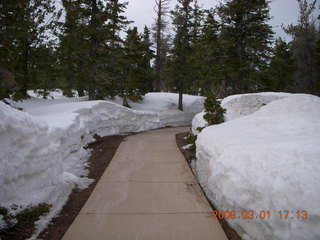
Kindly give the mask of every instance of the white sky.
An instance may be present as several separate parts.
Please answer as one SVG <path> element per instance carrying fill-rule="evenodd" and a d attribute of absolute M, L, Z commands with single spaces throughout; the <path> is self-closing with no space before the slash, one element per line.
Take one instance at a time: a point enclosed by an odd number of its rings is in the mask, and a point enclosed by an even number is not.
<path fill-rule="evenodd" d="M 288 25 L 292 23 L 296 23 L 299 14 L 298 9 L 298 4 L 296 0 L 273 0 L 270 5 L 271 9 L 270 15 L 274 18 L 270 21 L 271 26 L 273 26 L 276 33 L 276 37 L 280 36 L 285 38 L 286 36 L 281 27 L 281 24 Z M 154 4 L 154 0 L 128 0 L 129 4 L 127 10 L 125 14 L 129 20 L 135 21 L 132 25 L 138 27 L 139 31 L 143 31 L 143 27 L 146 25 L 149 27 L 151 27 L 154 21 L 155 14 L 153 10 Z M 204 8 L 208 9 L 216 6 L 219 0 L 198 0 L 200 6 L 202 4 Z M 315 15 L 318 16 L 319 14 L 319 10 L 320 0 L 317 0 L 317 4 Z M 177 0 L 171 0 L 171 4 L 172 8 L 177 4 Z M 310 2 L 312 0 L 307 0 Z"/>

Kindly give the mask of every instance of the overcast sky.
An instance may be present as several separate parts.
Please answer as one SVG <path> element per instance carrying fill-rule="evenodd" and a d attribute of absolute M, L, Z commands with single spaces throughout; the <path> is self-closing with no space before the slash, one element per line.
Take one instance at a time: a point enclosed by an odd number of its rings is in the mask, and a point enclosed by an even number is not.
<path fill-rule="evenodd" d="M 281 24 L 287 25 L 292 23 L 296 23 L 299 14 L 298 9 L 298 4 L 296 0 L 273 0 L 270 6 L 271 10 L 270 14 L 273 18 L 270 22 L 271 26 L 273 26 L 276 33 L 276 37 L 280 36 L 285 38 L 286 34 L 282 31 Z M 154 0 L 128 0 L 129 4 L 125 13 L 129 20 L 136 22 L 132 25 L 138 27 L 140 32 L 143 30 L 144 25 L 151 27 L 154 21 L 155 14 L 153 10 L 154 4 Z M 198 0 L 199 4 L 208 9 L 214 7 L 218 4 L 219 0 Z M 320 0 L 317 0 L 316 16 L 320 15 L 319 14 L 319 10 Z M 177 4 L 177 0 L 171 0 L 171 4 L 172 8 Z M 311 2 L 311 0 L 308 1 Z"/>

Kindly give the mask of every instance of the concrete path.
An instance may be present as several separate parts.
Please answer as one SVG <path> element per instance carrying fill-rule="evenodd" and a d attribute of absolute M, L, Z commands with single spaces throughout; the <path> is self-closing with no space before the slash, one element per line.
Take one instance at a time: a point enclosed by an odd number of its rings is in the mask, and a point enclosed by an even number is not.
<path fill-rule="evenodd" d="M 183 156 L 176 145 L 175 134 L 188 131 L 188 128 L 168 128 L 139 134 L 127 137 L 120 145 L 113 159 L 80 213 L 63 237 L 64 240 L 151 240 L 217 240 L 228 239 L 217 221 L 210 218 L 211 207 L 199 187 Z"/>

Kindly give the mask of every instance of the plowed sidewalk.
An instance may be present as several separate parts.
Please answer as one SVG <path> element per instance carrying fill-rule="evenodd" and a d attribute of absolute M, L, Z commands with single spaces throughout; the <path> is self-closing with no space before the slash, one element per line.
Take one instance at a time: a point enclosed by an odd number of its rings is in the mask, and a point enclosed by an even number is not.
<path fill-rule="evenodd" d="M 188 131 L 188 128 L 167 128 L 143 133 L 128 137 L 120 145 L 112 161 L 83 208 L 64 236 L 63 240 L 118 240 L 129 240 L 133 239 L 140 240 L 207 240 L 211 239 L 218 240 L 227 239 L 222 229 L 217 221 L 210 218 L 212 210 L 182 155 L 176 145 L 175 134 Z"/>

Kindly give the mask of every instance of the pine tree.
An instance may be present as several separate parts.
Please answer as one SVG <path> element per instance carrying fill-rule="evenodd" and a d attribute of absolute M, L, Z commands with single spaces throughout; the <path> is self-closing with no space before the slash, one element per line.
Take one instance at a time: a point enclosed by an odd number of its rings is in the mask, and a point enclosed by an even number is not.
<path fill-rule="evenodd" d="M 298 92 L 316 94 L 316 82 L 318 81 L 319 69 L 316 62 L 316 43 L 318 39 L 319 35 L 317 31 L 315 22 L 311 18 L 312 14 L 315 8 L 316 0 L 309 4 L 307 0 L 298 0 L 300 12 L 299 20 L 298 21 L 298 25 L 291 25 L 285 28 L 286 32 L 292 36 L 292 51 L 295 62 L 296 73 L 295 76 L 295 91 Z"/>
<path fill-rule="evenodd" d="M 14 91 L 17 85 L 15 80 L 14 75 L 5 69 L 1 67 L 0 68 L 0 100 L 4 99 L 5 98 L 10 98 L 10 95 L 15 92 Z"/>
<path fill-rule="evenodd" d="M 168 6 L 170 2 L 170 0 L 156 0 L 155 2 L 156 6 L 154 7 L 154 11 L 157 13 L 156 22 L 153 28 L 155 45 L 156 50 L 155 67 L 155 91 L 158 92 L 163 91 L 165 87 L 164 78 L 163 73 L 165 65 L 167 52 L 168 48 L 167 37 L 165 36 L 165 32 L 167 28 L 167 22 L 165 19 L 166 16 L 169 12 L 169 8 Z"/>
<path fill-rule="evenodd" d="M 224 114 L 226 113 L 226 109 L 225 109 L 221 107 L 221 103 L 220 101 L 216 99 L 214 92 L 210 91 L 207 94 L 206 99 L 204 103 L 204 108 L 205 113 L 203 118 L 207 121 L 208 125 L 208 126 L 216 124 L 220 124 L 220 123 L 224 122 Z"/>
<path fill-rule="evenodd" d="M 85 88 L 85 83 L 84 79 L 88 79 L 88 75 L 86 73 L 83 69 L 84 63 L 85 65 L 84 59 L 88 59 L 88 54 L 86 50 L 85 42 L 85 38 L 84 27 L 81 23 L 83 13 L 78 0 L 63 0 L 62 2 L 65 12 L 65 20 L 62 27 L 62 32 L 59 36 L 60 40 L 60 44 L 59 51 L 60 55 L 59 57 L 61 68 L 62 74 L 65 80 L 63 84 L 64 94 L 69 97 L 73 97 L 73 89 L 77 89 L 79 96 L 83 96 Z"/>
<path fill-rule="evenodd" d="M 222 28 L 221 29 L 222 34 L 221 38 L 224 50 L 224 56 L 220 64 L 224 67 L 227 80 L 224 90 L 231 89 L 231 93 L 240 93 L 258 90 L 261 84 L 258 80 L 259 78 L 258 72 L 266 65 L 269 53 L 272 34 L 271 27 L 266 23 L 270 19 L 268 1 L 266 0 L 254 0 L 250 1 L 244 0 L 226 0 L 225 4 L 218 6 L 218 13 L 221 19 Z"/>
<path fill-rule="evenodd" d="M 35 66 L 37 49 L 46 39 L 45 31 L 47 30 L 46 17 L 49 15 L 55 16 L 54 9 L 55 11 L 54 0 L 18 0 L 14 1 L 8 0 L 2 0 L 0 7 L 0 65 L 14 74 L 18 87 L 17 91 L 14 93 L 16 98 L 26 98 L 28 89 L 32 88 L 31 82 L 35 82 L 37 78 L 37 74 L 34 67 Z"/>
<path fill-rule="evenodd" d="M 284 41 L 280 38 L 276 40 L 274 51 L 274 55 L 272 56 L 270 66 L 268 70 L 268 82 L 265 89 L 267 91 L 276 91 L 293 92 L 294 88 L 294 71 L 295 73 L 294 61 L 289 44 Z"/>
<path fill-rule="evenodd" d="M 195 81 L 195 89 L 199 89 L 201 95 L 205 95 L 206 92 L 213 88 L 217 88 L 220 82 L 221 77 L 220 74 L 220 65 L 218 64 L 222 54 L 219 38 L 220 25 L 215 19 L 213 10 L 206 10 L 205 13 L 205 17 L 200 33 L 195 42 L 193 46 L 193 51 L 192 58 L 193 62 L 192 66 L 194 67 L 193 73 Z"/>
<path fill-rule="evenodd" d="M 191 4 L 192 0 L 178 0 L 179 5 L 176 5 L 175 10 L 171 12 L 173 20 L 175 35 L 173 42 L 173 47 L 171 51 L 171 57 L 169 65 L 170 71 L 170 80 L 173 87 L 179 94 L 178 106 L 179 110 L 183 111 L 183 93 L 188 89 L 191 84 L 192 79 L 191 75 L 190 66 L 191 42 L 192 11 L 193 11 Z"/>
<path fill-rule="evenodd" d="M 65 33 L 62 38 L 62 48 L 64 51 L 64 60 L 68 63 L 65 74 L 67 78 L 67 84 L 69 89 L 74 85 L 81 90 L 86 89 L 89 95 L 89 100 L 102 99 L 106 97 L 114 97 L 118 92 L 119 83 L 122 69 L 121 60 L 123 54 L 122 40 L 119 35 L 120 33 L 129 22 L 122 14 L 126 8 L 127 2 L 122 3 L 118 0 L 111 0 L 107 1 L 97 0 L 64 0 L 69 6 L 69 10 L 70 14 L 66 11 Z M 74 81 L 75 79 L 80 79 L 75 85 Z M 74 46 L 70 46 L 74 42 Z"/>
<path fill-rule="evenodd" d="M 37 74 L 36 80 L 30 83 L 35 87 L 35 92 L 40 96 L 42 96 L 45 100 L 49 96 L 49 92 L 54 89 L 58 86 L 57 81 L 57 53 L 54 48 L 54 44 L 49 42 L 47 44 L 43 44 L 38 47 L 35 56 L 35 62 L 34 69 Z"/>
<path fill-rule="evenodd" d="M 124 54 L 123 60 L 122 83 L 120 97 L 123 97 L 123 106 L 129 107 L 128 100 L 129 99 L 132 101 L 141 101 L 144 94 L 149 91 L 153 80 L 152 75 L 152 69 L 150 65 L 150 61 L 152 57 L 152 53 L 150 51 L 150 42 L 148 39 L 148 32 L 146 28 L 143 37 L 139 34 L 136 27 L 132 29 L 127 29 L 127 36 L 124 42 Z"/>
<path fill-rule="evenodd" d="M 154 51 L 150 48 L 152 48 L 152 42 L 150 38 L 151 33 L 147 26 L 146 27 L 145 25 L 144 30 L 142 37 L 142 53 L 141 66 L 145 71 L 145 73 L 142 80 L 144 83 L 143 91 L 144 93 L 151 92 L 153 89 L 152 83 L 153 79 L 153 70 L 151 66 L 151 61 L 154 57 Z"/>
<path fill-rule="evenodd" d="M 320 96 L 320 69 L 319 71 L 320 67 L 320 28 L 318 31 L 318 40 L 316 44 L 316 66 L 318 70 L 318 76 L 317 80 L 315 84 L 315 90 L 317 95 Z M 320 20 L 320 14 L 318 19 Z"/>
<path fill-rule="evenodd" d="M 114 98 L 114 96 L 121 94 L 122 90 L 122 82 L 123 80 L 121 76 L 123 75 L 123 58 L 124 54 L 123 41 L 120 34 L 131 22 L 123 15 L 127 6 L 128 2 L 121 2 L 118 0 L 109 0 L 106 7 L 107 8 L 108 16 L 107 29 L 108 29 L 106 45 L 106 50 L 104 54 L 104 69 L 105 75 L 104 79 L 100 83 L 100 95 L 107 97 Z"/>

